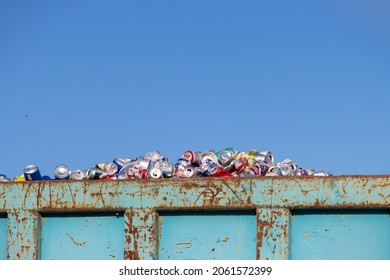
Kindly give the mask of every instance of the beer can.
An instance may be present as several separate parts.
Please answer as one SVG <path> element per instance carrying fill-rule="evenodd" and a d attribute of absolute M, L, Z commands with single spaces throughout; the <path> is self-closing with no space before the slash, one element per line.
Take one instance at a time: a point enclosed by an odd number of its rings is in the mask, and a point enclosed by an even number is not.
<path fill-rule="evenodd" d="M 58 165 L 55 169 L 54 173 L 54 177 L 58 180 L 65 180 L 69 178 L 70 172 L 69 168 L 65 165 Z"/>
<path fill-rule="evenodd" d="M 80 170 L 75 170 L 70 173 L 69 180 L 84 180 L 86 177 L 86 175 L 84 171 Z"/>
<path fill-rule="evenodd" d="M 41 176 L 40 172 L 37 166 L 35 165 L 28 165 L 24 170 L 24 176 L 26 181 L 31 181 L 40 180 L 42 179 Z"/>

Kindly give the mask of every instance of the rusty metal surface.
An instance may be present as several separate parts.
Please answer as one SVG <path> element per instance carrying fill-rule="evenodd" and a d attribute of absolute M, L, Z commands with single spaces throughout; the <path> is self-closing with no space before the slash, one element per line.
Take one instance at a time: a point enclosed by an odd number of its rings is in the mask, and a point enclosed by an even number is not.
<path fill-rule="evenodd" d="M 157 250 L 158 212 L 165 211 L 257 210 L 258 220 L 257 232 L 258 244 L 257 258 L 285 259 L 287 255 L 288 241 L 285 237 L 289 231 L 287 226 L 289 219 L 286 213 L 295 209 L 390 209 L 390 176 L 336 176 L 332 177 L 270 177 L 224 178 L 175 179 L 153 180 L 87 181 L 44 181 L 22 182 L 0 182 L 0 213 L 8 213 L 7 259 L 36 259 L 38 255 L 37 241 L 39 232 L 39 214 L 49 212 L 90 212 L 125 211 L 125 250 L 124 254 L 126 259 L 157 259 Z"/>
<path fill-rule="evenodd" d="M 123 210 L 128 208 L 178 209 L 221 208 L 254 209 L 258 207 L 301 208 L 332 208 L 389 207 L 390 203 L 390 176 L 340 176 L 338 177 L 284 177 L 232 178 L 227 179 L 219 178 L 185 179 L 106 181 L 55 181 L 0 183 L 0 211 L 5 212 L 12 210 L 61 211 L 88 210 Z"/>

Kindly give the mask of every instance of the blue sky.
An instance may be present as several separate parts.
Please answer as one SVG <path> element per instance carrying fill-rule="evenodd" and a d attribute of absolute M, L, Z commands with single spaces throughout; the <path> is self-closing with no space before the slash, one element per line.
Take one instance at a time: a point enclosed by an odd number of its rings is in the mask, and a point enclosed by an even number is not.
<path fill-rule="evenodd" d="M 72 169 L 86 169 L 98 163 L 111 161 L 116 157 L 137 157 L 157 149 L 173 163 L 188 149 L 199 151 L 216 150 L 231 147 L 245 152 L 251 149 L 272 151 L 277 162 L 289 157 L 304 168 L 329 171 L 336 175 L 389 174 L 390 168 L 390 111 L 390 2 L 384 0 L 278 1 L 172 1 L 0 1 L 0 172 L 11 178 L 22 173 L 25 166 L 36 163 L 43 174 L 52 175 L 57 164 L 66 164 Z"/>

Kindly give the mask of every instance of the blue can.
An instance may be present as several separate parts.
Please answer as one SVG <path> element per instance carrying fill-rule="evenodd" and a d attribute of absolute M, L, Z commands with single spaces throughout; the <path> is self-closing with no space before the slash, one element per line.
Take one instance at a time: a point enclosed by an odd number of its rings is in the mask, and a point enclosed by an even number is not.
<path fill-rule="evenodd" d="M 41 176 L 40 172 L 37 166 L 35 165 L 28 165 L 24 170 L 24 176 L 26 181 L 34 181 L 43 179 L 41 177 Z"/>

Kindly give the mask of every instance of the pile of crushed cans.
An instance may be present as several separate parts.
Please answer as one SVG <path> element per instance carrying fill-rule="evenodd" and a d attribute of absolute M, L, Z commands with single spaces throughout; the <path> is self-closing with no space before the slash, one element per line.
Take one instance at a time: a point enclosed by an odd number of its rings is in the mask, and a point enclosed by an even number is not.
<path fill-rule="evenodd" d="M 248 152 L 237 151 L 232 148 L 227 148 L 217 152 L 212 150 L 201 152 L 185 151 L 175 164 L 170 163 L 167 158 L 163 157 L 159 151 L 154 151 L 133 159 L 131 158 L 115 158 L 112 162 L 100 163 L 86 170 L 71 170 L 65 165 L 58 165 L 54 171 L 54 180 L 115 180 L 138 179 L 183 178 L 206 177 L 236 177 L 259 176 L 332 176 L 331 172 L 317 172 L 311 169 L 303 169 L 290 159 L 286 159 L 281 162 L 275 163 L 273 153 L 266 151 L 261 152 L 256 150 L 251 150 Z M 8 178 L 4 175 L 0 173 L 0 181 L 6 182 L 13 181 L 53 180 L 49 175 L 41 176 L 39 168 L 35 165 L 28 165 L 21 176 L 17 176 L 12 180 Z"/>

